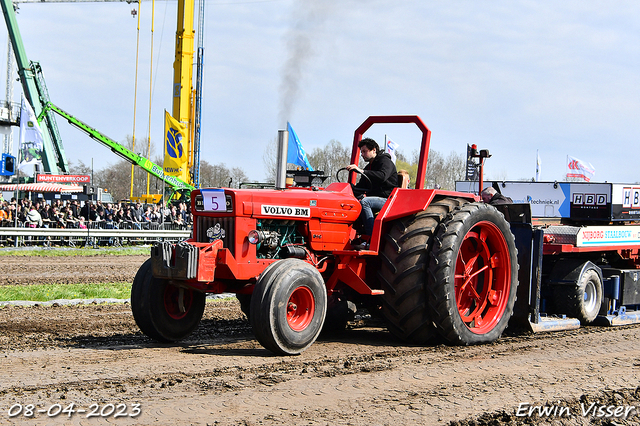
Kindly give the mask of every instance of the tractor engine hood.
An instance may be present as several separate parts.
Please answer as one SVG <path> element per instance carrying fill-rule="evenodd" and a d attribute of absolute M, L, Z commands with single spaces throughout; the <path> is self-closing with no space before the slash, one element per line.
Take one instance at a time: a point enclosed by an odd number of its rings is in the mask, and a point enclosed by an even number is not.
<path fill-rule="evenodd" d="M 223 189 L 212 190 L 202 189 L 193 193 L 195 210 L 194 214 L 207 222 L 196 220 L 195 236 L 197 241 L 206 241 L 203 232 L 218 218 L 224 221 L 233 220 L 237 233 L 236 243 L 240 244 L 246 237 L 245 232 L 255 228 L 257 222 L 298 221 L 303 228 L 312 249 L 321 251 L 344 250 L 352 236 L 352 226 L 360 214 L 361 205 L 354 196 L 349 183 L 334 183 L 322 190 L 314 190 L 306 188 L 288 188 L 283 190 L 271 189 Z M 227 206 L 215 211 L 208 208 L 203 200 L 212 194 L 222 200 L 222 191 Z M 237 252 L 226 238 L 225 247 L 231 248 L 233 253 Z M 221 223 L 228 233 L 231 228 L 228 222 Z M 221 201 L 215 205 L 223 206 Z"/>
<path fill-rule="evenodd" d="M 258 219 L 297 220 L 317 220 L 331 222 L 353 223 L 360 214 L 361 207 L 358 201 L 354 196 L 348 183 L 333 183 L 323 190 L 316 190 L 292 188 L 284 190 L 260 189 L 223 189 L 227 199 L 227 211 L 222 214 L 232 214 L 237 217 L 250 217 Z M 202 213 L 209 213 L 205 208 Z"/>

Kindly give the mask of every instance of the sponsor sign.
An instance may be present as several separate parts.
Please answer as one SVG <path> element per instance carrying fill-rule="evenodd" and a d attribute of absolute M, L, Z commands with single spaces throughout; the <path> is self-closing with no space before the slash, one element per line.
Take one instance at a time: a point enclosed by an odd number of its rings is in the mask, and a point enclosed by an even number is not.
<path fill-rule="evenodd" d="M 623 190 L 623 203 L 622 201 L 623 208 L 627 208 L 640 209 L 640 187 L 624 187 Z"/>
<path fill-rule="evenodd" d="M 610 220 L 612 204 L 612 185 L 607 183 L 561 182 L 487 181 L 484 186 L 497 186 L 502 194 L 512 199 L 514 203 L 523 203 L 530 204 L 533 218 L 564 218 L 596 220 Z M 456 191 L 477 193 L 477 184 L 473 182 L 464 182 L 458 181 L 456 185 Z M 636 217 L 640 219 L 640 205 L 639 203 Z M 633 201 L 633 191 L 629 196 L 629 200 Z M 640 204 L 640 186 L 639 189 L 638 201 Z"/>
<path fill-rule="evenodd" d="M 36 182 L 41 183 L 87 183 L 87 184 L 91 183 L 91 175 L 62 175 L 40 174 L 36 174 Z"/>
<path fill-rule="evenodd" d="M 279 206 L 270 205 L 261 205 L 261 214 L 267 216 L 276 216 L 299 217 L 310 217 L 310 208 L 308 207 Z"/>
<path fill-rule="evenodd" d="M 530 204 L 532 217 L 541 218 L 548 218 L 569 217 L 570 212 L 569 205 L 569 187 L 552 182 L 515 182 L 511 181 L 499 182 L 486 181 L 484 187 L 497 185 L 503 195 L 511 198 L 514 203 L 525 204 Z M 477 192 L 477 182 L 456 182 L 456 190 L 462 192 Z"/>
<path fill-rule="evenodd" d="M 577 246 L 580 247 L 622 245 L 620 246 L 636 245 L 640 245 L 640 226 L 629 226 L 621 225 L 619 226 L 602 226 L 584 227 L 578 232 L 577 239 Z"/>
<path fill-rule="evenodd" d="M 614 219 L 623 220 L 640 220 L 640 185 L 614 184 L 613 187 L 613 215 Z"/>
<path fill-rule="evenodd" d="M 576 219 L 610 220 L 611 214 L 611 184 L 605 183 L 570 183 L 571 195 L 571 218 Z"/>

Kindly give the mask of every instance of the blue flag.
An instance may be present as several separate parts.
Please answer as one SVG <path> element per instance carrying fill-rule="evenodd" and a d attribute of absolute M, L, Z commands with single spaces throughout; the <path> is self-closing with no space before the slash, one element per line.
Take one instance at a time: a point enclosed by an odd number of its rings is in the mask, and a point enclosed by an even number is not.
<path fill-rule="evenodd" d="M 287 123 L 289 135 L 288 146 L 287 163 L 295 164 L 307 170 L 314 170 L 311 166 L 308 160 L 305 152 L 303 148 L 297 135 L 292 128 L 289 122 Z"/>

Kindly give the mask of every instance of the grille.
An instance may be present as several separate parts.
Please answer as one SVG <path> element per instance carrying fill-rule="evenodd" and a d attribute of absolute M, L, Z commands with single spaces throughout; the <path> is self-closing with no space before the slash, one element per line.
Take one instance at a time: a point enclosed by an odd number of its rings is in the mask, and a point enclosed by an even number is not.
<path fill-rule="evenodd" d="M 209 243 L 209 238 L 207 235 L 207 230 L 219 223 L 221 227 L 225 231 L 225 235 L 223 239 L 223 247 L 229 249 L 231 253 L 235 256 L 235 218 L 231 217 L 219 217 L 197 216 L 197 229 L 196 242 Z"/>

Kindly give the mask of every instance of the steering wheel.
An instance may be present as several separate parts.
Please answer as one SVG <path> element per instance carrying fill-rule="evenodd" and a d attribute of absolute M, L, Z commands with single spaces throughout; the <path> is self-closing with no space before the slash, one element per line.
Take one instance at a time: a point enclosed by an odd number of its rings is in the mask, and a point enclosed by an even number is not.
<path fill-rule="evenodd" d="M 368 184 L 369 185 L 365 188 L 365 191 L 371 189 L 372 189 L 372 183 L 370 179 L 366 174 L 362 173 L 357 170 L 352 170 L 352 171 L 362 176 Z M 339 177 L 339 172 L 349 170 L 345 167 L 339 169 L 336 173 L 336 179 L 338 182 L 342 182 Z"/>

